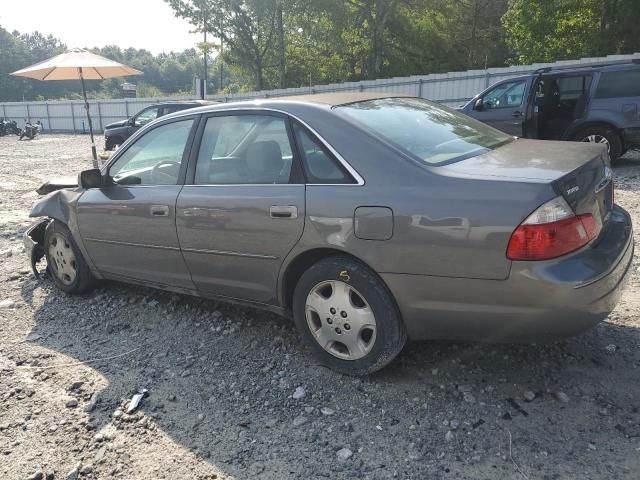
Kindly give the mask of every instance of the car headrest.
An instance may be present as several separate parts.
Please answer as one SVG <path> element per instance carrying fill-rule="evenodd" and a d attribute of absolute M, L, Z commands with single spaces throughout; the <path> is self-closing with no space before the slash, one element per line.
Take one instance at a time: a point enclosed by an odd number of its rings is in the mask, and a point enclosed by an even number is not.
<path fill-rule="evenodd" d="M 284 162 L 279 144 L 275 141 L 261 141 L 251 144 L 248 148 L 246 154 L 246 160 L 247 166 L 252 175 L 257 182 L 274 183 L 280 178 L 281 171 L 284 165 Z"/>

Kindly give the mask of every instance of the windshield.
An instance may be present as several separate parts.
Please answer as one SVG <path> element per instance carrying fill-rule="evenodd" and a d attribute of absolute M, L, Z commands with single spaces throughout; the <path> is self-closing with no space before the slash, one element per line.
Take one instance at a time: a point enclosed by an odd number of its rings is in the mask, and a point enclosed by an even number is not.
<path fill-rule="evenodd" d="M 356 120 L 377 135 L 391 142 L 412 156 L 429 165 L 436 165 L 448 163 L 479 155 L 511 141 L 513 138 L 487 125 L 467 116 L 418 98 L 384 98 L 340 106 L 335 109 Z"/>

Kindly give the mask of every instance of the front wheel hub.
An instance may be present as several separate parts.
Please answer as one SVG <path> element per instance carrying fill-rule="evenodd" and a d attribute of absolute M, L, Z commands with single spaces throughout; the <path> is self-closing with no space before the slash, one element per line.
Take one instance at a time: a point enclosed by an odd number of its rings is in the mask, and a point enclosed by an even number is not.
<path fill-rule="evenodd" d="M 77 275 L 77 265 L 74 253 L 70 243 L 63 235 L 56 233 L 53 236 L 48 249 L 50 265 L 54 275 L 65 285 L 71 285 L 74 281 Z"/>

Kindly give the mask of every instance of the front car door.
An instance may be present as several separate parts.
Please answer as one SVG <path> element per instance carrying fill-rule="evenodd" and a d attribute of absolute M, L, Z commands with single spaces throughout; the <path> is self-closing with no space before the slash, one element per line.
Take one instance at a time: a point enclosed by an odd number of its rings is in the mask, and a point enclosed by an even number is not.
<path fill-rule="evenodd" d="M 465 109 L 465 113 L 510 135 L 519 136 L 523 136 L 523 123 L 526 107 L 524 103 L 526 96 L 527 87 L 531 80 L 519 79 L 518 80 L 506 81 L 498 84 L 494 86 L 479 97 L 483 101 L 477 106 L 472 104 L 469 108 Z"/>
<path fill-rule="evenodd" d="M 175 223 L 175 203 L 186 173 L 186 164 L 198 117 L 194 117 L 175 119 L 153 127 L 120 152 L 107 167 L 107 185 L 101 188 L 87 190 L 78 201 L 78 220 L 80 233 L 92 261 L 104 276 L 140 281 L 157 285 L 193 289 L 194 287 L 180 250 Z"/>
<path fill-rule="evenodd" d="M 199 148 L 192 152 L 187 182 L 177 199 L 177 231 L 183 254 L 198 289 L 207 295 L 220 296 L 275 305 L 278 273 L 283 260 L 302 235 L 305 213 L 305 187 L 292 139 L 290 123 L 285 116 L 272 112 L 248 111 L 244 112 L 220 112 L 202 119 L 199 131 Z"/>

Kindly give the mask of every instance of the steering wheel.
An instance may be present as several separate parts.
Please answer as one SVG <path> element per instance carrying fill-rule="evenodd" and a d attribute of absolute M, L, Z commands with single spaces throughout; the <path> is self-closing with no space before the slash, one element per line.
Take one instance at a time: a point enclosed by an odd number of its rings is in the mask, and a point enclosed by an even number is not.
<path fill-rule="evenodd" d="M 180 163 L 173 161 L 165 160 L 160 162 L 154 166 L 151 172 L 151 179 L 153 184 L 172 184 L 176 183 L 180 167 Z M 175 171 L 173 168 L 169 168 L 169 172 L 163 171 L 160 169 L 165 169 L 166 167 L 175 167 Z"/>

